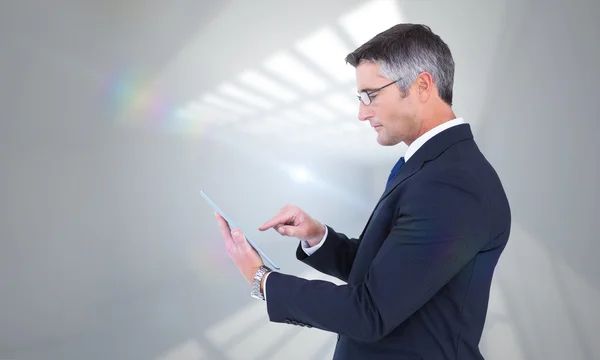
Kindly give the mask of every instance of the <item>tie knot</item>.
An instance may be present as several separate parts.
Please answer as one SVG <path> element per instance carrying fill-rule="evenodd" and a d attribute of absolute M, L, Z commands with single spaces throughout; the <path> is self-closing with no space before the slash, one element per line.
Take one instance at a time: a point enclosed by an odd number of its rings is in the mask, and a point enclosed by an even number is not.
<path fill-rule="evenodd" d="M 394 174 L 397 173 L 400 168 L 405 164 L 405 161 L 404 157 L 401 157 L 395 165 L 392 170 L 393 175 Z"/>
<path fill-rule="evenodd" d="M 390 183 L 399 171 L 401 167 L 405 164 L 405 160 L 402 156 L 394 166 L 391 171 L 386 186 Z"/>
<path fill-rule="evenodd" d="M 398 167 L 402 166 L 405 162 L 405 161 L 404 157 L 401 157 L 397 163 Z"/>

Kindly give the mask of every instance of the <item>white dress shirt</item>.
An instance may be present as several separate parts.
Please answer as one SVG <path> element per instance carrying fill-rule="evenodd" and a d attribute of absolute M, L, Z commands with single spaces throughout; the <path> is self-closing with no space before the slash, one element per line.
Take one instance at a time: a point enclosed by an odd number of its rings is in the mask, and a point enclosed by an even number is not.
<path fill-rule="evenodd" d="M 458 125 L 465 123 L 464 118 L 456 118 L 439 125 L 428 131 L 422 135 L 409 145 L 405 153 L 404 158 L 406 162 L 429 140 L 439 133 L 452 127 Z M 315 253 L 323 244 L 328 234 L 327 226 L 323 225 L 325 228 L 325 234 L 319 243 L 311 247 L 309 245 L 307 241 L 301 241 L 301 246 L 304 252 L 309 256 Z M 266 278 L 270 274 L 266 274 L 265 277 L 264 291 L 265 299 L 266 301 Z"/>

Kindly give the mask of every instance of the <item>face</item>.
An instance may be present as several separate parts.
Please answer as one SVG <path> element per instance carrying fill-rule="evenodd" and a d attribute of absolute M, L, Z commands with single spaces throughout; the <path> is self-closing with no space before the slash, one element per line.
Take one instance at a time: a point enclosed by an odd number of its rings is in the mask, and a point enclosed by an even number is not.
<path fill-rule="evenodd" d="M 409 93 L 405 98 L 397 85 L 393 84 L 370 95 L 372 101 L 370 105 L 366 105 L 359 100 L 359 120 L 368 121 L 377 134 L 377 142 L 382 145 L 387 146 L 395 145 L 401 142 L 410 143 L 414 140 L 413 135 L 418 133 L 420 126 L 417 119 L 419 102 L 414 94 L 419 92 L 409 88 Z M 371 62 L 364 62 L 356 67 L 357 88 L 359 93 L 364 90 L 368 92 L 381 87 L 397 79 L 389 79 L 382 77 L 379 73 L 379 65 Z"/>

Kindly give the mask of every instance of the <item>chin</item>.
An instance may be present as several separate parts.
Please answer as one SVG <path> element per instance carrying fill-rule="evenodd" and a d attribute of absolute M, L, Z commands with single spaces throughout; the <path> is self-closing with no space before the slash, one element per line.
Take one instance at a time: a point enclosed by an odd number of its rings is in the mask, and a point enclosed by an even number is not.
<path fill-rule="evenodd" d="M 392 141 L 389 139 L 379 139 L 378 137 L 377 141 L 380 145 L 385 146 L 393 146 L 397 144 L 397 143 Z"/>
<path fill-rule="evenodd" d="M 377 140 L 378 144 L 382 145 L 383 146 L 394 146 L 400 143 L 402 141 L 398 141 L 394 139 L 391 139 L 387 137 L 379 137 L 378 135 Z"/>

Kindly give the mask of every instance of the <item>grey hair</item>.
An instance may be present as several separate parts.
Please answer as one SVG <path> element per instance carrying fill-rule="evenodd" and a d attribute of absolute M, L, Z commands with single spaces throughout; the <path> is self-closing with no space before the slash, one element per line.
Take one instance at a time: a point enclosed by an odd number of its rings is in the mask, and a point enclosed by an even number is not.
<path fill-rule="evenodd" d="M 428 27 L 424 25 L 402 23 L 394 26 L 387 30 L 380 33 L 348 55 L 345 61 L 355 67 L 366 61 L 375 63 L 380 65 L 380 74 L 391 80 L 398 80 L 397 85 L 403 94 L 407 94 L 410 86 L 423 71 L 431 74 L 440 96 L 448 105 L 452 105 L 453 95 L 454 70 L 455 66 L 450 49 L 445 42 Z"/>

